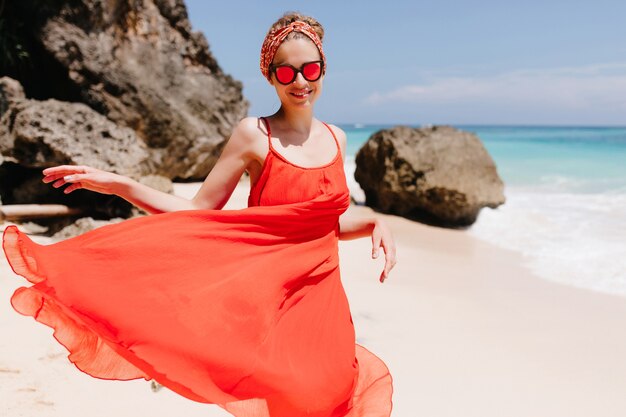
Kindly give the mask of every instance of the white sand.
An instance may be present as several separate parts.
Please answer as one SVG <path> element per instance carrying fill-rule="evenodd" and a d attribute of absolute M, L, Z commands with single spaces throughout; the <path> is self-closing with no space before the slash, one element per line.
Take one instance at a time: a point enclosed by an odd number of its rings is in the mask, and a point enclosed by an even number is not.
<path fill-rule="evenodd" d="M 371 260 L 371 240 L 363 239 L 340 242 L 342 277 L 351 305 L 358 341 L 386 361 L 394 378 L 394 417 L 488 417 L 557 417 L 626 416 L 626 299 L 560 285 L 536 278 L 525 269 L 519 256 L 478 241 L 462 231 L 447 230 L 425 226 L 398 217 L 375 214 L 369 208 L 354 206 L 347 211 L 351 215 L 384 217 L 392 229 L 397 243 L 398 263 L 387 282 L 380 284 L 378 279 L 384 260 Z M 217 407 L 193 402 L 164 389 L 153 394 L 147 381 L 102 381 L 81 373 L 66 359 L 67 351 L 53 339 L 51 329 L 15 312 L 9 304 L 10 294 L 25 281 L 14 275 L 3 256 L 0 266 L 0 416 L 127 417 L 144 416 L 229 416 Z M 246 205 L 247 186 L 241 183 L 226 208 L 238 208 Z M 176 184 L 176 193 L 191 197 L 199 184 Z M 48 238 L 34 237 L 38 242 L 49 243 Z"/>

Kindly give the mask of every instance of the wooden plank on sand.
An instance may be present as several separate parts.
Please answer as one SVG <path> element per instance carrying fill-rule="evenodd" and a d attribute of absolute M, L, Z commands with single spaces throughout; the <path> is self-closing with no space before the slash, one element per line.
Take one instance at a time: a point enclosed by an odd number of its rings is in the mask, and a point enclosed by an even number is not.
<path fill-rule="evenodd" d="M 72 208 L 64 205 L 56 204 L 15 204 L 13 205 L 0 205 L 0 220 L 17 220 L 37 218 L 43 218 L 69 216 L 78 214 L 82 211 L 77 208 Z"/>

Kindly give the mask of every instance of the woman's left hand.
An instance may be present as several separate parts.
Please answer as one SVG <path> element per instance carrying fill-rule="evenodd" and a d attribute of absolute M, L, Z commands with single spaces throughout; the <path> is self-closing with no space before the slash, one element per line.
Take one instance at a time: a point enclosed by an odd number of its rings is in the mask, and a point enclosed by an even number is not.
<path fill-rule="evenodd" d="M 391 231 L 385 223 L 380 219 L 376 219 L 373 231 L 372 232 L 372 242 L 373 246 L 372 251 L 372 258 L 375 259 L 379 257 L 379 250 L 381 246 L 385 254 L 385 265 L 380 277 L 380 282 L 383 283 L 388 277 L 390 271 L 395 265 L 397 261 L 396 256 L 396 250 L 395 245 Z"/>

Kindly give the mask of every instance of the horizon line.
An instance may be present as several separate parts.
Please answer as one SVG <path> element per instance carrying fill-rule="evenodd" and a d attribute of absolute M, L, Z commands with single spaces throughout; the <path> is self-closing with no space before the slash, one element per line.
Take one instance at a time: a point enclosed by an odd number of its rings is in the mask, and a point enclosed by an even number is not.
<path fill-rule="evenodd" d="M 341 126 L 349 125 L 366 127 L 369 126 L 402 126 L 417 127 L 440 126 L 454 126 L 481 127 L 526 127 L 531 128 L 535 127 L 548 128 L 618 128 L 626 129 L 626 125 L 598 124 L 546 124 L 502 123 L 453 123 L 449 122 L 439 123 L 415 123 L 395 122 L 373 123 L 351 122 L 334 122 L 332 123 Z"/>

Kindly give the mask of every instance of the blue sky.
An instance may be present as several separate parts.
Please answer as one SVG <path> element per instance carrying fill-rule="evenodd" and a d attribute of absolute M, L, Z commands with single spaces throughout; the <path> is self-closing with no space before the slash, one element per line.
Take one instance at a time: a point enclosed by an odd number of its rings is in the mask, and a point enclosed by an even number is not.
<path fill-rule="evenodd" d="M 487 1 L 376 1 L 250 1 L 230 0 L 218 4 L 204 0 L 185 0 L 194 30 L 201 30 L 208 39 L 211 50 L 224 70 L 244 83 L 244 94 L 251 104 L 249 115 L 272 114 L 280 106 L 273 89 L 263 78 L 258 67 L 260 46 L 270 25 L 285 11 L 295 10 L 316 17 L 325 27 L 324 48 L 328 63 L 323 95 L 316 104 L 316 117 L 332 123 L 484 124 L 557 125 L 626 125 L 626 1 Z"/>

